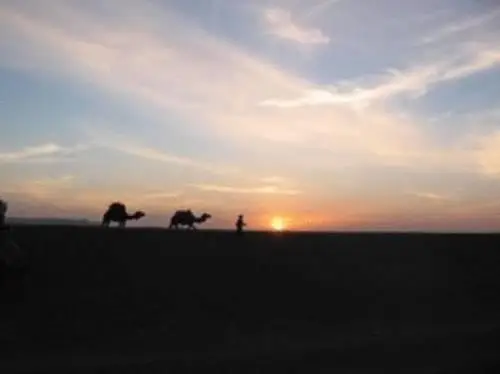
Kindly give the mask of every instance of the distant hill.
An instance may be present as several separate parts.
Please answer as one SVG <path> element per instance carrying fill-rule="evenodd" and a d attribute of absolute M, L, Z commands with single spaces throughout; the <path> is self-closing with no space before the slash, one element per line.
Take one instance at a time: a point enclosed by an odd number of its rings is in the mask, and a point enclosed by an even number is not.
<path fill-rule="evenodd" d="M 97 223 L 86 219 L 76 219 L 56 218 L 34 217 L 9 217 L 6 222 L 10 224 L 33 225 L 71 225 L 78 226 L 97 225 Z"/>

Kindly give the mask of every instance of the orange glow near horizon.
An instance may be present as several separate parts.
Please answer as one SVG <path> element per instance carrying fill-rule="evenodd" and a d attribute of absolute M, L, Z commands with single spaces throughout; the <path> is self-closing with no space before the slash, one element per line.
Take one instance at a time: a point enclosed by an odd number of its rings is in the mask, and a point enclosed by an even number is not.
<path fill-rule="evenodd" d="M 278 232 L 282 231 L 287 228 L 286 227 L 285 221 L 282 217 L 276 216 L 272 218 L 271 222 L 271 226 L 274 231 L 278 231 Z"/>

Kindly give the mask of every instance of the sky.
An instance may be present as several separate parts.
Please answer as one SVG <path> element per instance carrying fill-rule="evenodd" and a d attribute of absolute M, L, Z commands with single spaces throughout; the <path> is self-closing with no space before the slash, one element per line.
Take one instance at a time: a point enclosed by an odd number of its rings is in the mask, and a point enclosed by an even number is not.
<path fill-rule="evenodd" d="M 0 196 L 9 202 L 9 216 L 79 217 L 99 221 L 110 202 L 123 201 L 131 212 L 143 209 L 148 216 L 133 225 L 166 225 L 174 210 L 191 208 L 197 215 L 207 211 L 214 217 L 204 226 L 214 228 L 232 228 L 238 214 L 244 214 L 249 228 L 268 229 L 273 217 L 282 217 L 290 230 L 367 230 L 488 231 L 500 229 L 500 3 L 493 0 L 376 0 L 52 0 L 48 2 L 0 0 Z"/>

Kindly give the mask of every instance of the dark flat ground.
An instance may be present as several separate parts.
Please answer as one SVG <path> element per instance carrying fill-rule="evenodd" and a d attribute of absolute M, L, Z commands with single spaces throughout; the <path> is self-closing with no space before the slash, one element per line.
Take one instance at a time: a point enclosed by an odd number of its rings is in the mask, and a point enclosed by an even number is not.
<path fill-rule="evenodd" d="M 19 226 L 13 229 L 14 238 L 30 255 L 31 267 L 24 285 L 24 297 L 13 300 L 14 280 L 7 284 L 0 302 L 0 373 L 184 373 L 495 373 L 500 372 L 500 235 L 376 234 L 296 234 L 248 233 L 242 239 L 229 232 L 206 231 L 182 232 L 148 229 L 108 229 L 79 227 Z"/>

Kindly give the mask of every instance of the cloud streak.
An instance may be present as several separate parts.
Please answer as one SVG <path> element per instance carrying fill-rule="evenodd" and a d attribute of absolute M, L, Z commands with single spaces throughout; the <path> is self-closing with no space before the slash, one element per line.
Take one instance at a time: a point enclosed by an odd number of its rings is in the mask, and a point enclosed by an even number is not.
<path fill-rule="evenodd" d="M 160 149 L 144 146 L 132 141 L 123 138 L 123 136 L 109 137 L 103 136 L 101 131 L 98 134 L 94 133 L 94 139 L 93 144 L 102 147 L 147 160 L 157 162 L 183 167 L 199 169 L 215 174 L 231 174 L 238 173 L 238 169 L 235 167 L 200 161 L 189 157 L 184 157 L 169 153 Z"/>
<path fill-rule="evenodd" d="M 52 199 L 63 199 L 66 195 L 66 194 L 71 192 L 77 178 L 72 175 L 64 175 L 56 177 L 48 177 L 37 179 L 33 179 L 21 182 L 10 184 L 11 183 L 6 183 L 3 188 L 4 193 L 9 194 L 22 195 L 31 199 L 39 199 L 43 200 Z"/>
<path fill-rule="evenodd" d="M 51 162 L 55 162 L 62 159 L 65 156 L 71 155 L 88 148 L 82 145 L 73 147 L 64 147 L 54 143 L 47 143 L 35 146 L 26 147 L 16 151 L 4 152 L 0 153 L 0 163 L 19 163 L 42 162 L 46 161 Z"/>
<path fill-rule="evenodd" d="M 142 198 L 146 200 L 167 199 L 172 199 L 181 196 L 181 192 L 167 192 L 163 191 L 161 192 L 153 192 L 147 193 L 141 196 Z"/>
<path fill-rule="evenodd" d="M 290 12 L 280 8 L 269 8 L 264 11 L 264 18 L 267 24 L 269 33 L 279 38 L 300 44 L 307 45 L 322 45 L 330 43 L 330 38 L 317 28 L 310 28 L 293 21 L 292 16 Z"/>
<path fill-rule="evenodd" d="M 337 3 L 341 1 L 342 0 L 325 0 L 311 7 L 312 8 L 307 11 L 307 18 L 312 18 L 317 15 L 325 12 L 328 8 Z"/>
<path fill-rule="evenodd" d="M 465 51 L 460 56 L 456 56 L 452 59 L 421 65 L 404 70 L 390 69 L 389 74 L 378 78 L 380 83 L 371 87 L 360 85 L 353 87 L 354 83 L 348 82 L 345 87 L 335 87 L 329 90 L 320 88 L 306 91 L 297 98 L 286 99 L 280 98 L 272 98 L 262 101 L 259 105 L 284 108 L 291 108 L 305 106 L 328 105 L 352 105 L 356 107 L 363 107 L 404 94 L 418 97 L 427 93 L 431 87 L 437 84 L 466 78 L 480 72 L 499 67 L 500 63 L 500 47 L 484 46 Z"/>
<path fill-rule="evenodd" d="M 477 140 L 477 145 L 476 149 L 474 153 L 480 170 L 484 175 L 494 178 L 500 178 L 500 131 L 496 131 L 492 133 Z"/>
<path fill-rule="evenodd" d="M 291 189 L 286 189 L 271 185 L 255 187 L 238 187 L 221 185 L 203 184 L 196 184 L 192 186 L 203 191 L 220 193 L 243 194 L 262 194 L 269 195 L 267 194 L 276 195 L 297 195 L 301 193 L 299 190 Z"/>
<path fill-rule="evenodd" d="M 429 161 L 429 140 L 416 121 L 401 118 L 386 109 L 366 106 L 402 93 L 421 94 L 438 81 L 456 79 L 496 65 L 498 55 L 483 48 L 465 62 L 421 65 L 402 71 L 392 71 L 388 77 L 377 78 L 380 82 L 374 85 L 353 82 L 331 89 L 311 83 L 250 55 L 244 50 L 220 40 L 214 39 L 188 22 L 183 23 L 174 15 L 162 9 L 144 7 L 133 1 L 128 1 L 126 7 L 118 7 L 115 16 L 121 23 L 104 22 L 88 11 L 70 8 L 66 2 L 56 2 L 36 13 L 20 8 L 5 8 L 0 13 L 4 25 L 10 25 L 11 34 L 19 38 L 20 56 L 31 53 L 38 69 L 53 69 L 92 82 L 101 88 L 160 109 L 166 114 L 174 113 L 196 124 L 196 131 L 209 135 L 213 141 L 221 140 L 261 150 L 274 149 L 282 144 L 283 155 L 294 156 L 302 148 L 311 146 L 362 161 L 369 157 L 370 162 L 377 160 L 383 164 L 403 163 L 410 167 L 420 155 Z M 146 159 L 183 166 L 213 169 L 213 165 L 198 162 L 190 157 L 179 157 L 151 147 L 134 145 L 114 145 L 110 142 L 109 147 Z M 127 23 L 136 12 L 147 14 L 148 23 L 138 21 Z M 295 107 L 293 111 L 274 110 L 276 106 Z M 355 105 L 361 105 L 364 111 L 358 111 Z M 162 33 L 157 32 L 160 20 Z M 265 101 L 266 97 L 277 98 Z"/>
<path fill-rule="evenodd" d="M 121 28 L 101 22 L 85 12 L 69 8 L 65 2 L 55 2 L 44 11 L 33 14 L 25 10 L 0 10 L 0 24 L 9 26 L 8 30 L 20 41 L 18 54 L 8 54 L 12 64 L 23 67 L 24 60 L 37 61 L 36 68 L 88 81 L 116 95 L 127 96 L 135 103 L 139 100 L 144 104 L 159 108 L 169 114 L 176 114 L 196 123 L 203 122 L 207 128 L 200 127 L 196 130 L 235 141 L 242 138 L 257 138 L 278 141 L 301 137 L 300 130 L 280 121 L 269 127 L 271 119 L 255 111 L 256 104 L 267 94 L 279 95 L 285 92 L 300 92 L 309 83 L 280 71 L 270 64 L 249 56 L 247 52 L 225 42 L 212 38 L 194 25 L 180 23 L 179 19 L 161 9 L 150 9 L 137 2 L 129 1 L 129 7 L 119 6 L 116 16 L 124 21 Z M 127 21 L 134 13 L 148 12 L 148 23 L 138 25 Z M 160 21 L 163 33 L 153 31 Z M 57 8 L 56 17 L 49 10 L 53 8 Z M 245 126 L 246 120 L 253 122 L 252 126 Z"/>
<path fill-rule="evenodd" d="M 410 195 L 426 200 L 441 202 L 449 201 L 454 200 L 452 196 L 449 195 L 439 194 L 431 192 L 411 192 Z"/>
<path fill-rule="evenodd" d="M 460 34 L 466 31 L 470 31 L 472 29 L 478 28 L 496 19 L 500 14 L 500 8 L 499 8 L 484 14 L 464 19 L 450 23 L 433 32 L 433 33 L 429 35 L 424 37 L 420 40 L 420 44 L 428 44 L 440 42 L 444 40 Z"/>

